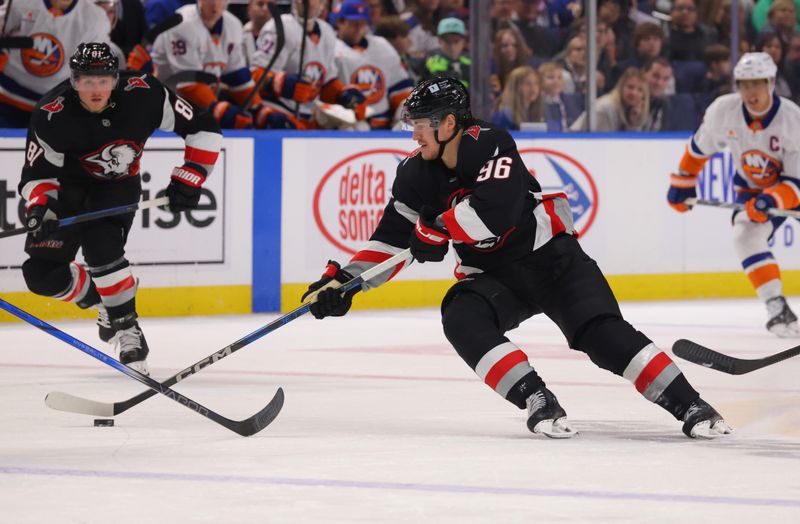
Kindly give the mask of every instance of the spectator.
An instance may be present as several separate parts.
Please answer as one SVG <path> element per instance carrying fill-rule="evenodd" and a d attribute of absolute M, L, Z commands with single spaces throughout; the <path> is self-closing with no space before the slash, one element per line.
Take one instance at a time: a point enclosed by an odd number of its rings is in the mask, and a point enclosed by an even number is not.
<path fill-rule="evenodd" d="M 421 78 L 424 70 L 424 62 L 414 57 L 409 54 L 411 43 L 408 24 L 398 16 L 390 16 L 380 19 L 375 27 L 374 35 L 383 37 L 394 47 L 401 59 L 402 64 L 409 74 L 414 84 Z"/>
<path fill-rule="evenodd" d="M 678 60 L 683 61 L 701 61 L 703 57 L 703 50 L 713 42 L 708 28 L 697 22 L 697 8 L 695 0 L 675 0 L 672 6 L 670 30 L 668 37 L 668 58 L 672 61 Z"/>
<path fill-rule="evenodd" d="M 383 0 L 367 0 L 366 2 L 369 8 L 370 20 L 370 27 L 375 28 L 377 24 L 380 19 L 387 15 L 385 12 L 384 4 Z"/>
<path fill-rule="evenodd" d="M 729 26 L 727 32 L 723 26 L 725 15 L 725 10 L 730 8 L 730 0 L 704 0 L 698 4 L 698 22 L 708 28 L 710 37 L 713 42 L 719 42 L 729 31 Z M 740 18 L 745 18 L 740 3 Z M 730 18 L 727 22 L 730 23 Z"/>
<path fill-rule="evenodd" d="M 614 32 L 605 21 L 598 20 L 596 28 L 596 48 L 598 51 L 596 68 L 598 72 L 598 91 L 602 92 L 607 83 L 607 79 L 611 78 L 616 61 L 616 38 Z M 588 38 L 588 21 L 584 18 L 576 21 L 571 29 L 572 36 L 581 36 L 585 39 Z M 557 57 L 563 59 L 566 55 L 566 50 Z"/>
<path fill-rule="evenodd" d="M 469 89 L 470 69 L 471 61 L 468 55 L 463 52 L 466 42 L 466 30 L 464 22 L 457 18 L 444 18 L 439 22 L 437 31 L 440 50 L 429 55 L 425 63 L 425 79 L 431 78 L 435 76 L 445 76 L 457 78 L 463 84 L 465 88 Z"/>
<path fill-rule="evenodd" d="M 147 0 L 144 5 L 145 16 L 148 28 L 151 28 L 175 13 L 181 7 L 188 4 L 194 4 L 196 0 Z"/>
<path fill-rule="evenodd" d="M 797 10 L 792 0 L 774 0 L 768 11 L 768 24 L 760 33 L 768 29 L 776 33 L 780 37 L 782 45 L 788 45 L 792 35 L 794 34 L 797 14 Z"/>
<path fill-rule="evenodd" d="M 768 23 L 768 13 L 774 2 L 774 0 L 757 0 L 756 5 L 752 11 L 751 22 L 756 32 L 761 32 Z M 800 13 L 800 0 L 795 0 L 794 3 L 796 13 Z M 795 24 L 800 24 L 800 18 L 796 18 Z"/>
<path fill-rule="evenodd" d="M 604 22 L 608 28 L 607 31 L 611 31 L 615 39 L 607 49 L 612 66 L 616 65 L 617 61 L 629 59 L 633 55 L 631 38 L 635 28 L 635 23 L 628 17 L 629 5 L 629 0 L 599 0 L 598 11 L 598 27 L 600 21 Z"/>
<path fill-rule="evenodd" d="M 434 51 L 438 48 L 438 40 L 436 36 L 437 25 L 442 16 L 440 5 L 440 0 L 417 0 L 410 11 L 401 14 L 401 18 L 408 24 L 410 29 L 409 36 L 411 43 L 409 54 L 418 58 L 422 58 L 428 53 Z"/>
<path fill-rule="evenodd" d="M 752 9 L 746 9 L 747 3 L 738 2 L 739 7 L 738 26 L 738 35 L 741 43 L 747 41 L 749 46 L 745 48 L 740 47 L 739 55 L 741 55 L 751 51 L 749 43 L 755 40 L 756 31 L 750 23 L 750 13 Z M 722 17 L 718 29 L 717 42 L 732 48 L 731 35 L 731 31 L 732 11 L 731 6 L 732 0 L 723 0 Z"/>
<path fill-rule="evenodd" d="M 517 18 L 515 25 L 520 32 L 526 44 L 531 50 L 534 57 L 544 58 L 548 58 L 552 56 L 556 48 L 556 43 L 550 31 L 539 24 L 542 4 L 539 0 L 522 0 L 517 3 Z"/>
<path fill-rule="evenodd" d="M 596 131 L 605 132 L 632 131 L 642 131 L 650 128 L 649 113 L 649 88 L 643 73 L 639 70 L 632 68 L 625 71 L 613 90 L 609 93 L 599 98 L 596 105 L 597 127 Z M 573 124 L 570 128 L 573 131 L 585 131 L 588 123 L 585 111 Z"/>
<path fill-rule="evenodd" d="M 529 62 L 531 55 L 530 51 L 520 35 L 515 29 L 507 28 L 498 30 L 493 41 L 493 57 L 495 74 L 492 77 L 491 82 L 496 94 L 499 95 L 504 89 L 508 74 L 514 69 L 523 65 L 530 65 Z"/>
<path fill-rule="evenodd" d="M 784 63 L 784 72 L 793 94 L 793 100 L 797 103 L 800 99 L 800 33 L 795 33 L 792 38 L 789 45 Z"/>
<path fill-rule="evenodd" d="M 277 2 L 274 0 L 250 0 L 247 7 L 248 22 L 243 27 L 244 34 L 243 39 L 245 54 L 248 65 L 251 65 L 253 55 L 255 52 L 255 44 L 259 34 L 264 25 L 273 18 L 268 8 L 268 4 Z"/>
<path fill-rule="evenodd" d="M 643 69 L 645 78 L 649 89 L 650 97 L 650 114 L 648 131 L 664 131 L 669 130 L 670 105 L 668 97 L 668 88 L 671 82 L 674 83 L 672 67 L 669 61 L 662 57 L 658 57 L 648 62 Z"/>
<path fill-rule="evenodd" d="M 586 38 L 581 35 L 577 35 L 568 41 L 565 56 L 560 62 L 564 70 L 564 93 L 586 93 L 587 75 Z"/>
<path fill-rule="evenodd" d="M 728 47 L 720 44 L 715 44 L 710 46 L 705 50 L 704 57 L 707 68 L 706 76 L 701 89 L 708 96 L 709 102 L 721 95 L 730 93 L 732 80 L 731 76 L 732 70 L 730 58 L 730 51 Z"/>
<path fill-rule="evenodd" d="M 491 30 L 493 35 L 497 33 L 498 30 L 510 28 L 516 29 L 514 22 L 517 15 L 515 11 L 515 0 L 491 0 L 490 14 L 491 20 Z"/>
<path fill-rule="evenodd" d="M 574 96 L 569 97 L 563 93 L 564 85 L 563 67 L 557 62 L 546 62 L 538 68 L 542 86 L 545 122 L 546 120 L 548 132 L 565 132 L 582 111 Z"/>
<path fill-rule="evenodd" d="M 498 109 L 492 117 L 492 122 L 508 130 L 519 130 L 522 122 L 544 122 L 543 99 L 539 74 L 531 66 L 522 66 L 511 71 L 501 97 Z"/>
<path fill-rule="evenodd" d="M 775 81 L 774 92 L 776 95 L 788 98 L 792 98 L 792 93 L 784 73 L 783 66 L 784 47 L 780 37 L 777 33 L 769 29 L 765 29 L 759 35 L 756 44 L 756 51 L 762 51 L 770 55 L 777 66 L 777 73 Z"/>
<path fill-rule="evenodd" d="M 612 82 L 614 85 L 623 72 L 630 67 L 641 68 L 648 62 L 662 55 L 664 40 L 664 32 L 658 24 L 650 22 L 646 22 L 636 26 L 632 39 L 633 56 L 627 60 L 618 63 L 613 72 Z"/>
<path fill-rule="evenodd" d="M 125 64 L 128 54 L 136 45 L 140 43 L 147 29 L 143 6 L 140 0 L 95 0 L 95 3 L 107 13 L 112 29 L 110 34 L 113 52 L 120 58 L 120 64 Z"/>

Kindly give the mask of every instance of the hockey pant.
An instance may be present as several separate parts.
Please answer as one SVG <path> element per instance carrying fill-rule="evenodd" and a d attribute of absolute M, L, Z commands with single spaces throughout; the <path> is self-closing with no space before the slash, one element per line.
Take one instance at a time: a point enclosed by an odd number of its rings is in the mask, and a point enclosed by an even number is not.
<path fill-rule="evenodd" d="M 103 301 L 111 318 L 119 318 L 135 311 L 136 284 L 124 249 L 129 231 L 133 223 L 134 213 L 90 221 L 66 227 L 43 239 L 37 240 L 30 233 L 26 239 L 25 250 L 29 257 L 23 264 L 22 268 L 27 287 L 34 293 L 64 301 L 74 302 L 84 309 Z M 132 203 L 139 200 L 141 185 L 140 178 L 136 175 L 117 182 L 97 182 L 86 184 L 62 183 L 59 193 L 59 201 L 64 217 Z M 86 266 L 75 261 L 76 253 L 81 247 Z"/>
<path fill-rule="evenodd" d="M 575 238 L 562 233 L 523 259 L 503 266 L 501 271 L 472 275 L 454 285 L 445 296 L 442 306 L 442 318 L 445 335 L 458 353 L 486 384 L 519 408 L 525 408 L 525 399 L 544 383 L 530 364 L 524 351 L 506 337 L 505 333 L 535 314 L 543 313 L 556 323 L 572 348 L 586 353 L 596 365 L 628 379 L 643 396 L 663 407 L 680 420 L 688 406 L 700 396 L 689 384 L 674 362 L 649 339 L 623 319 L 617 301 L 596 263 L 583 251 Z"/>
<path fill-rule="evenodd" d="M 734 247 L 742 265 L 744 271 L 754 288 L 758 296 L 763 302 L 783 294 L 780 268 L 769 247 L 769 242 L 775 232 L 785 221 L 787 217 L 771 217 L 766 222 L 758 223 L 750 220 L 745 212 L 735 212 L 732 219 Z"/>

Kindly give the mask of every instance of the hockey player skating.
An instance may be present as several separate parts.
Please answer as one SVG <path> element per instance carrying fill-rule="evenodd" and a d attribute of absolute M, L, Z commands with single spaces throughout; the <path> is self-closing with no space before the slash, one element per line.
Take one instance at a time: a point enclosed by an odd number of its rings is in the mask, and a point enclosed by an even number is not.
<path fill-rule="evenodd" d="M 119 72 L 117 60 L 106 43 L 81 43 L 70 60 L 71 77 L 46 94 L 33 111 L 26 144 L 26 155 L 19 191 L 26 203 L 26 216 L 37 218 L 41 226 L 27 235 L 25 250 L 29 257 L 21 266 L 28 289 L 37 294 L 76 303 L 80 308 L 97 308 L 100 338 L 113 344 L 122 362 L 146 374 L 147 342 L 138 324 L 135 303 L 137 284 L 123 250 L 135 215 L 130 214 L 100 219 L 61 229 L 56 228 L 58 218 L 138 202 L 141 190 L 139 162 L 145 142 L 155 130 L 173 131 L 185 139 L 184 165 L 174 168 L 166 192 L 172 212 L 195 208 L 199 202 L 201 186 L 216 162 L 222 139 L 217 124 L 208 113 L 202 112 L 164 87 L 158 80 L 144 73 Z M 87 266 L 74 261 L 80 247 Z"/>
<path fill-rule="evenodd" d="M 456 78 L 436 78 L 419 83 L 406 101 L 407 120 L 420 149 L 399 164 L 390 201 L 371 239 L 343 269 L 331 260 L 322 278 L 310 285 L 304 299 L 315 291 L 320 291 L 310 311 L 318 318 L 345 315 L 356 292 L 343 294 L 335 288 L 352 276 L 408 247 L 418 262 L 442 261 L 452 240 L 458 263 L 455 274 L 459 279 L 444 297 L 441 308 L 444 333 L 457 352 L 485 383 L 517 407 L 528 410 L 528 429 L 557 439 L 575 434 L 564 410 L 531 365 L 524 351 L 508 339 L 504 334 L 535 314 L 544 313 L 558 325 L 572 348 L 585 352 L 596 365 L 628 379 L 644 397 L 665 409 L 683 424 L 683 432 L 690 437 L 715 437 L 732 431 L 719 414 L 695 391 L 670 357 L 623 319 L 616 300 L 596 263 L 583 252 L 575 237 L 569 205 L 564 194 L 545 195 L 520 158 L 513 139 L 505 130 L 471 117 L 468 94 Z M 392 272 L 369 282 L 373 286 L 392 278 Z"/>
<path fill-rule="evenodd" d="M 732 221 L 734 245 L 745 273 L 766 307 L 768 316 L 767 330 L 781 337 L 799 337 L 800 333 L 796 316 L 789 307 L 783 293 L 779 266 L 770 249 L 768 243 L 775 231 L 787 218 L 766 215 L 769 208 L 800 209 L 800 141 L 795 137 L 800 123 L 800 108 L 791 101 L 774 94 L 777 67 L 768 53 L 745 53 L 734 68 L 734 76 L 739 92 L 720 96 L 707 109 L 702 123 L 690 141 L 680 162 L 677 174 L 672 174 L 668 197 L 669 204 L 680 213 L 691 209 L 685 203 L 686 199 L 696 197 L 696 181 L 708 156 L 729 146 L 737 171 L 733 179 L 737 202 L 746 204 L 746 212 L 734 212 Z"/>

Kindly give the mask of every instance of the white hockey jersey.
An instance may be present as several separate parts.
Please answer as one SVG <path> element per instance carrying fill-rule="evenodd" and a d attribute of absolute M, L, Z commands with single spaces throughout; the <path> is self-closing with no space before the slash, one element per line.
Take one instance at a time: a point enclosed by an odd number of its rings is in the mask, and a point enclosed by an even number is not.
<path fill-rule="evenodd" d="M 182 71 L 205 71 L 216 76 L 229 86 L 232 93 L 252 88 L 254 84 L 245 60 L 243 44 L 244 31 L 241 22 L 226 10 L 211 32 L 201 19 L 198 6 L 190 3 L 175 11 L 183 16 L 183 21 L 176 26 L 160 34 L 155 40 L 151 54 L 158 78 L 163 81 Z M 206 107 L 214 100 L 191 100 L 202 107 Z M 178 83 L 178 90 L 182 93 L 193 86 Z"/>
<path fill-rule="evenodd" d="M 30 112 L 42 95 L 70 76 L 69 59 L 81 42 L 110 42 L 110 23 L 104 10 L 89 0 L 77 0 L 67 9 L 63 11 L 52 6 L 48 0 L 14 0 L 9 13 L 5 13 L 5 36 L 32 36 L 34 43 L 34 48 L 6 50 L 9 56 L 7 65 L 0 75 L 0 101 Z"/>
<path fill-rule="evenodd" d="M 303 75 L 320 89 L 339 76 L 335 60 L 336 35 L 332 27 L 321 19 L 316 19 L 316 31 L 309 33 L 306 38 L 305 53 L 303 60 Z M 276 59 L 271 69 L 272 72 L 282 71 L 291 74 L 297 74 L 300 66 L 300 57 L 303 31 L 301 23 L 291 14 L 282 14 L 281 18 L 284 27 L 285 44 Z M 253 59 L 253 66 L 263 68 L 268 65 L 275 51 L 277 40 L 274 19 L 266 23 L 259 34 Z M 277 103 L 283 111 L 294 112 L 296 101 L 281 97 Z M 311 117 L 314 103 L 300 104 L 299 115 L 306 120 Z"/>
<path fill-rule="evenodd" d="M 729 146 L 736 170 L 734 177 L 734 187 L 741 201 L 747 201 L 754 193 L 784 182 L 789 191 L 795 193 L 795 201 L 800 198 L 800 136 L 797 131 L 800 127 L 800 107 L 788 99 L 774 96 L 772 108 L 760 121 L 753 121 L 745 109 L 739 94 L 734 93 L 718 97 L 707 109 L 702 123 L 692 138 L 688 150 L 689 155 L 699 160 Z"/>
<path fill-rule="evenodd" d="M 336 43 L 336 62 L 340 77 L 344 83 L 357 85 L 365 95 L 370 108 L 367 113 L 370 126 L 375 129 L 384 129 L 389 127 L 395 112 L 412 90 L 413 85 L 394 47 L 383 37 L 367 34 L 360 46 L 351 47 L 339 38 Z"/>

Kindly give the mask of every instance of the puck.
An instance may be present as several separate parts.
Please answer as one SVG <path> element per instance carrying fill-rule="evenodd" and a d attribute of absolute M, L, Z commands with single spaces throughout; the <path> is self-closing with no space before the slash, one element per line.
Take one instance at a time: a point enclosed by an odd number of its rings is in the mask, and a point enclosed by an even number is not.
<path fill-rule="evenodd" d="M 97 427 L 109 427 L 114 426 L 114 420 L 112 419 L 94 419 L 94 426 Z"/>

